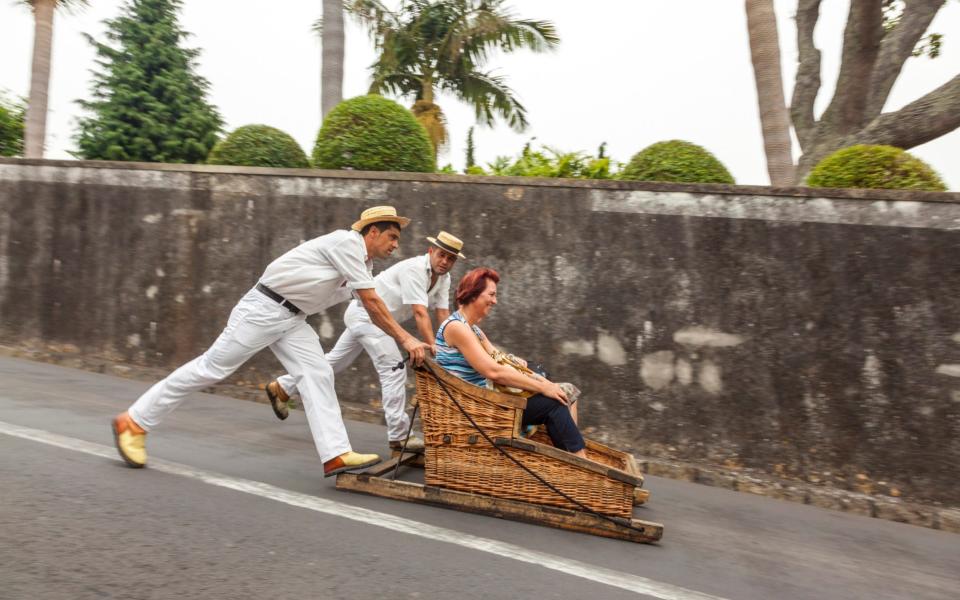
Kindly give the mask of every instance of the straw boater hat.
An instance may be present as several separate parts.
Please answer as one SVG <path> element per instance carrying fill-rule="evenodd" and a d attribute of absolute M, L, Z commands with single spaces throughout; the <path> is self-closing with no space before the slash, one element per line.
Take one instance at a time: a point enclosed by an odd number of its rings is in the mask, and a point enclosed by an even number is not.
<path fill-rule="evenodd" d="M 360 231 L 367 225 L 374 223 L 387 221 L 397 223 L 401 229 L 407 226 L 410 222 L 409 218 L 398 216 L 394 207 L 390 206 L 376 206 L 363 211 L 359 220 L 354 223 L 351 228 L 356 231 Z"/>
<path fill-rule="evenodd" d="M 460 251 L 463 246 L 463 242 L 458 238 L 444 231 L 440 231 L 436 238 L 428 237 L 426 239 L 436 246 L 446 251 L 456 255 L 460 258 L 466 258 Z"/>

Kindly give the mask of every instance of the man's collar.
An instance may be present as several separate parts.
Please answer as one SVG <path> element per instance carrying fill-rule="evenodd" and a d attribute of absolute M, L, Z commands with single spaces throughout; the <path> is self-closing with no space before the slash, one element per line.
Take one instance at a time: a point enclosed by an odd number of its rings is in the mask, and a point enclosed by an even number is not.
<path fill-rule="evenodd" d="M 349 232 L 357 237 L 362 245 L 364 253 L 364 262 L 367 263 L 371 262 L 372 260 L 368 254 L 366 244 L 362 235 L 358 232 L 354 230 L 349 230 Z"/>

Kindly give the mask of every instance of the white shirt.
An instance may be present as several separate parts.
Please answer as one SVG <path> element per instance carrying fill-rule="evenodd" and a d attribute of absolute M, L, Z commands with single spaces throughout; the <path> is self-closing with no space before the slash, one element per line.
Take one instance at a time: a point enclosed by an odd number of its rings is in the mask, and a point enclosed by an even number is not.
<path fill-rule="evenodd" d="M 431 277 L 432 273 L 429 254 L 423 254 L 399 262 L 378 274 L 375 279 L 377 292 L 394 318 L 399 324 L 413 317 L 413 305 L 421 305 L 431 309 L 448 309 L 449 305 L 450 273 L 439 276 L 434 286 L 430 288 Z M 348 307 L 347 313 L 353 317 L 369 320 L 369 316 L 358 300 Z"/>
<path fill-rule="evenodd" d="M 262 283 L 291 302 L 307 315 L 315 314 L 331 306 L 349 299 L 353 290 L 375 288 L 372 272 L 372 262 L 367 255 L 365 243 L 357 231 L 338 230 L 303 243 L 282 255 L 268 265 L 260 279 Z"/>

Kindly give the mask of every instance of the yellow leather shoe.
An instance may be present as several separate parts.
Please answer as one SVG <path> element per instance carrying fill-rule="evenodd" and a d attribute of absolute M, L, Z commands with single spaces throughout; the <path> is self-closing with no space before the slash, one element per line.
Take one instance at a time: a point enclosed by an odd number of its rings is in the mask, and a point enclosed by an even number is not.
<path fill-rule="evenodd" d="M 376 454 L 361 454 L 350 451 L 339 456 L 324 463 L 324 477 L 329 477 L 345 471 L 362 469 L 379 463 L 382 459 Z"/>
<path fill-rule="evenodd" d="M 120 455 L 128 465 L 134 468 L 143 468 L 146 464 L 147 457 L 145 449 L 145 443 L 146 431 L 133 421 L 128 412 L 124 411 L 115 417 L 112 422 L 112 428 L 117 449 Z"/>
<path fill-rule="evenodd" d="M 276 379 L 268 383 L 264 388 L 269 400 L 271 406 L 278 419 L 285 420 L 289 415 L 289 411 L 288 406 L 289 396 Z"/>

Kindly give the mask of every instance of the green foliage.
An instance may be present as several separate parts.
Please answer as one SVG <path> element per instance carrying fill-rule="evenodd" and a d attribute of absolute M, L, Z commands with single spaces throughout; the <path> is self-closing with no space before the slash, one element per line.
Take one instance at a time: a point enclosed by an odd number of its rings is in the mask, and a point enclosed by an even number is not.
<path fill-rule="evenodd" d="M 457 172 L 453 166 L 453 165 L 448 163 L 442 167 L 437 170 L 438 173 L 445 174 L 457 174 Z"/>
<path fill-rule="evenodd" d="M 0 91 L 0 156 L 18 156 L 23 154 L 24 142 L 25 104 L 22 100 L 18 101 L 10 100 Z"/>
<path fill-rule="evenodd" d="M 207 160 L 207 164 L 290 168 L 309 168 L 309 162 L 305 153 L 292 136 L 278 129 L 265 125 L 254 125 L 242 126 L 231 133 L 213 148 Z"/>
<path fill-rule="evenodd" d="M 622 171 L 618 174 L 617 179 L 630 180 L 686 183 L 716 183 L 733 184 L 735 181 L 723 164 L 711 153 L 700 146 L 682 140 L 671 140 L 652 144 L 635 155 Z"/>
<path fill-rule="evenodd" d="M 907 189 L 931 191 L 946 191 L 946 186 L 936 172 L 924 162 L 901 149 L 890 146 L 876 145 L 856 145 L 833 152 L 813 168 L 806 181 L 807 185 L 814 187 L 845 188 Z"/>
<path fill-rule="evenodd" d="M 465 170 L 465 174 L 470 175 L 479 175 L 483 176 L 488 174 L 483 168 L 478 165 L 474 165 L 469 167 Z"/>
<path fill-rule="evenodd" d="M 495 75 L 484 68 L 491 55 L 525 49 L 540 53 L 555 48 L 560 42 L 552 22 L 516 18 L 503 0 L 402 0 L 395 11 L 391 11 L 379 0 L 344 0 L 345 9 L 369 29 L 379 58 L 372 67 L 371 93 L 385 92 L 434 103 L 434 90 L 441 89 L 474 107 L 478 123 L 491 126 L 495 116 L 501 117 L 515 130 L 523 130 L 527 125 L 525 108 L 518 101 L 502 76 Z"/>
<path fill-rule="evenodd" d="M 433 172 L 435 168 L 433 148 L 425 130 L 416 120 L 411 112 L 393 101 L 376 95 L 367 95 L 345 100 L 336 106 L 327 116 L 319 132 L 313 152 L 313 163 L 317 168 L 383 171 Z"/>
<path fill-rule="evenodd" d="M 76 140 L 79 150 L 74 154 L 80 158 L 94 159 L 179 163 L 202 163 L 216 142 L 222 127 L 222 120 L 216 109 L 206 102 L 209 83 L 195 73 L 195 63 L 199 50 L 181 48 L 181 42 L 189 35 L 177 23 L 177 14 L 182 4 L 181 0 L 129 0 L 119 17 L 107 21 L 106 43 L 87 38 L 97 49 L 99 72 L 95 72 L 91 88 L 92 100 L 78 102 L 89 114 L 80 120 Z"/>
<path fill-rule="evenodd" d="M 545 146 L 539 151 L 531 150 L 529 142 L 515 161 L 502 155 L 488 164 L 489 174 L 503 176 L 591 179 L 611 179 L 611 161 L 608 157 L 598 158 L 591 157 L 583 152 L 565 152 Z M 473 174 L 488 174 L 481 171 Z"/>

